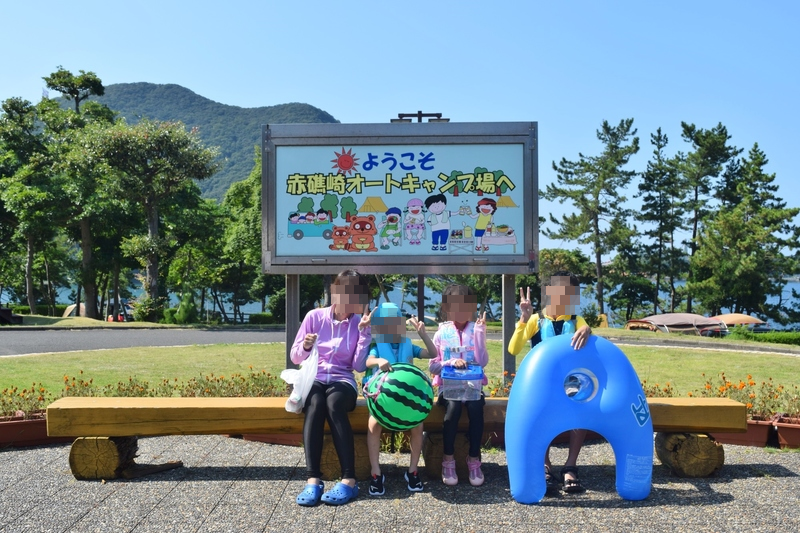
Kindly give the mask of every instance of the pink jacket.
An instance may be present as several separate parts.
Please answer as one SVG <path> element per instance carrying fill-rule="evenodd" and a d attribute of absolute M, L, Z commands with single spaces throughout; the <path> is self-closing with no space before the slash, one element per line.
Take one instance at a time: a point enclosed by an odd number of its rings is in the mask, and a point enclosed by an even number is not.
<path fill-rule="evenodd" d="M 488 362 L 488 354 L 485 343 L 486 335 L 485 324 L 478 326 L 473 322 L 469 322 L 462 331 L 457 330 L 453 322 L 443 322 L 433 337 L 433 342 L 437 349 L 437 356 L 429 361 L 429 370 L 434 375 L 433 382 L 434 386 L 441 386 L 442 382 L 440 375 L 442 367 L 450 365 L 455 358 L 462 358 L 463 354 L 451 353 L 451 359 L 447 361 L 443 360 L 446 347 L 452 348 L 460 346 L 474 348 L 474 362 L 485 368 Z M 484 375 L 483 384 L 488 384 L 488 378 Z"/>
<path fill-rule="evenodd" d="M 290 351 L 291 361 L 298 365 L 310 355 L 311 351 L 306 351 L 303 345 L 306 334 L 315 332 L 318 336 L 317 343 L 319 354 L 318 370 L 316 380 L 326 384 L 339 381 L 347 381 L 358 391 L 352 371 L 362 372 L 366 369 L 365 365 L 371 340 L 371 328 L 368 327 L 361 331 L 357 329 L 362 316 L 354 314 L 344 321 L 336 321 L 333 317 L 333 306 L 325 308 L 319 308 L 309 311 L 303 321 Z"/>

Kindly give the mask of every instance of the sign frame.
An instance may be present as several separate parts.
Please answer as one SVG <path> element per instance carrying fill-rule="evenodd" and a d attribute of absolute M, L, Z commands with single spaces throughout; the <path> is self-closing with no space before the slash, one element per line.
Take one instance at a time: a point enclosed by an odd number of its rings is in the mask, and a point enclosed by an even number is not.
<path fill-rule="evenodd" d="M 355 268 L 363 274 L 527 274 L 538 270 L 539 241 L 538 220 L 538 122 L 455 123 L 422 123 L 358 124 L 275 124 L 262 126 L 262 269 L 264 273 L 283 274 L 334 274 L 346 268 Z M 522 174 L 517 182 L 522 184 L 523 236 L 514 253 L 459 255 L 436 253 L 409 255 L 390 255 L 355 253 L 317 257 L 306 255 L 284 255 L 276 253 L 281 220 L 277 219 L 279 196 L 277 169 L 279 165 L 278 156 L 281 147 L 338 147 L 350 149 L 367 146 L 395 146 L 401 145 L 429 146 L 466 145 L 522 145 Z"/>

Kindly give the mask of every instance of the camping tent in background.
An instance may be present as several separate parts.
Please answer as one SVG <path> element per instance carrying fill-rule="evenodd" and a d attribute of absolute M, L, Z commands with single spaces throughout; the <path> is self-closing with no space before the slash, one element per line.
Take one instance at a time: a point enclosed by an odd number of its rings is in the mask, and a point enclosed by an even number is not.
<path fill-rule="evenodd" d="M 738 325 L 755 324 L 766 324 L 763 320 L 747 315 L 739 313 L 731 313 L 727 314 L 723 314 L 712 317 L 711 318 L 722 322 L 730 327 Z"/>
<path fill-rule="evenodd" d="M 77 304 L 70 304 L 65 310 L 62 317 L 68 317 L 76 315 L 75 311 L 76 311 Z M 80 316 L 85 316 L 85 309 L 83 304 L 81 302 L 80 307 Z"/>
<path fill-rule="evenodd" d="M 724 322 L 716 319 L 689 313 L 666 313 L 668 314 L 654 315 L 640 319 L 630 320 L 626 323 L 625 328 L 629 330 L 646 329 L 652 331 L 658 331 L 666 333 L 681 333 L 699 335 L 702 328 L 715 327 L 726 329 Z"/>

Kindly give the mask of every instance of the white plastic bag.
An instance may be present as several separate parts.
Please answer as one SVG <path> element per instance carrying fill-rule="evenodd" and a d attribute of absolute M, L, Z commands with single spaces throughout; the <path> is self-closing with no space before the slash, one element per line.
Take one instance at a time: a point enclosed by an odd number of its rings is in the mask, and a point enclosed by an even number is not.
<path fill-rule="evenodd" d="M 300 369 L 286 369 L 281 372 L 280 377 L 289 384 L 293 385 L 293 389 L 285 404 L 285 408 L 288 412 L 297 413 L 301 413 L 308 395 L 315 379 L 318 369 L 318 352 L 317 343 L 315 342 L 312 348 L 311 353 L 307 359 L 301 363 Z"/>

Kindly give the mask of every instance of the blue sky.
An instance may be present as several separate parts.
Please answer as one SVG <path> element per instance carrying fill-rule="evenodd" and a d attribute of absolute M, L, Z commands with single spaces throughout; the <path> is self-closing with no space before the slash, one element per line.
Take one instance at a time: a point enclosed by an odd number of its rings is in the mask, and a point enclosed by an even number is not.
<path fill-rule="evenodd" d="M 386 122 L 400 112 L 439 112 L 458 122 L 538 121 L 540 130 L 540 187 L 555 180 L 551 161 L 599 153 L 601 147 L 594 134 L 604 119 L 614 123 L 633 116 L 643 147 L 629 168 L 643 171 L 652 150 L 648 137 L 659 127 L 670 137 L 669 153 L 690 148 L 680 137 L 681 120 L 707 129 L 723 122 L 733 136 L 732 143 L 747 150 L 757 141 L 771 162 L 766 170 L 777 174 L 781 197 L 796 208 L 796 169 L 800 41 L 800 3 L 791 0 L 760 2 L 729 0 L 651 2 L 635 1 L 404 1 L 274 1 L 182 2 L 145 0 L 125 3 L 88 0 L 75 5 L 43 0 L 36 2 L 4 2 L 2 9 L 0 100 L 16 96 L 37 102 L 44 86 L 41 79 L 61 65 L 72 71 L 93 70 L 107 85 L 126 82 L 176 83 L 217 102 L 246 108 L 301 101 L 325 110 L 344 123 Z M 566 207 L 540 202 L 540 213 L 563 213 Z M 541 237 L 541 247 L 576 247 L 572 242 L 551 242 Z"/>

